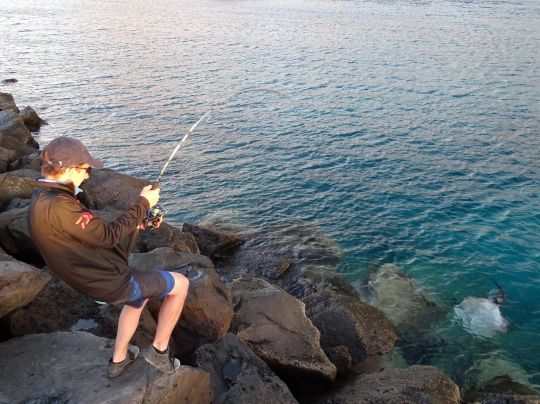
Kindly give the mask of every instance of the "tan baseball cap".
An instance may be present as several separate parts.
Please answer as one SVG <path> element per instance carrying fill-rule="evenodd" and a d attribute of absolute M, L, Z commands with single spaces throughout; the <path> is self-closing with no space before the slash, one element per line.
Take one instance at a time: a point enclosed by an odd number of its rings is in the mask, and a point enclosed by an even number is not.
<path fill-rule="evenodd" d="M 83 164 L 89 164 L 90 167 L 95 168 L 103 168 L 102 162 L 92 157 L 84 145 L 79 140 L 65 136 L 61 136 L 54 139 L 44 148 L 43 155 L 44 162 L 59 167 L 72 167 L 79 166 Z"/>

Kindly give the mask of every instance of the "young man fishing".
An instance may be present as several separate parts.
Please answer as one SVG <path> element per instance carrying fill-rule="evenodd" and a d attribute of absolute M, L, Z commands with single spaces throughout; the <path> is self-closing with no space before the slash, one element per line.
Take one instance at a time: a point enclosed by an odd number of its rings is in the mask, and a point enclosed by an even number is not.
<path fill-rule="evenodd" d="M 128 256 L 136 241 L 139 228 L 144 227 L 144 221 L 147 210 L 159 201 L 159 189 L 152 189 L 151 185 L 143 188 L 137 201 L 132 205 L 115 221 L 107 223 L 90 212 L 77 198 L 80 184 L 89 177 L 92 168 L 103 168 L 102 163 L 92 157 L 84 145 L 76 139 L 63 136 L 52 140 L 43 151 L 41 171 L 44 179 L 38 181 L 38 188 L 32 197 L 29 218 L 30 233 L 48 267 L 73 288 L 95 300 L 112 304 L 125 304 L 120 315 L 114 352 L 109 362 L 107 372 L 109 377 L 119 376 L 138 356 L 140 348 L 128 344 L 137 328 L 141 313 L 149 298 L 164 298 L 159 314 L 154 342 L 142 354 L 145 360 L 162 371 L 172 373 L 179 369 L 180 363 L 169 351 L 169 339 L 182 311 L 189 285 L 188 279 L 179 273 L 162 271 L 139 272 L 128 268 Z"/>

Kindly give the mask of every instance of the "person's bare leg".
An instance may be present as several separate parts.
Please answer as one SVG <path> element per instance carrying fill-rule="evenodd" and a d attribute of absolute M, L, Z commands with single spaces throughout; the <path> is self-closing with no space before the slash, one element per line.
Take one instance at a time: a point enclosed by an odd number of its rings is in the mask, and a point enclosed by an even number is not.
<path fill-rule="evenodd" d="M 120 314 L 113 356 L 112 360 L 116 363 L 123 361 L 126 357 L 129 344 L 137 328 L 141 314 L 148 300 L 147 298 L 141 308 L 136 308 L 126 305 L 125 304 Z"/>
<path fill-rule="evenodd" d="M 163 301 L 158 317 L 158 323 L 153 345 L 158 350 L 163 351 L 167 349 L 172 332 L 181 314 L 188 291 L 189 285 L 189 280 L 181 274 L 173 272 L 170 272 L 175 281 L 175 285 L 173 289 Z"/>

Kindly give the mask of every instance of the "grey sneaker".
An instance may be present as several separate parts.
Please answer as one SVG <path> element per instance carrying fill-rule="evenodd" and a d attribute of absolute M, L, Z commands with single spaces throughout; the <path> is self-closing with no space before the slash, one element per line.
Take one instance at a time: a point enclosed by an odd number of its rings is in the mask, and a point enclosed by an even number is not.
<path fill-rule="evenodd" d="M 109 361 L 107 369 L 107 374 L 109 378 L 113 378 L 117 377 L 122 374 L 126 367 L 135 361 L 139 354 L 139 349 L 137 346 L 129 345 L 127 355 L 123 362 L 116 363 L 112 362 L 112 357 Z"/>
<path fill-rule="evenodd" d="M 152 344 L 143 351 L 143 356 L 146 361 L 158 369 L 164 372 L 169 373 L 173 373 L 177 371 L 180 367 L 180 361 L 172 355 L 169 348 L 167 350 L 164 354 L 157 353 Z"/>

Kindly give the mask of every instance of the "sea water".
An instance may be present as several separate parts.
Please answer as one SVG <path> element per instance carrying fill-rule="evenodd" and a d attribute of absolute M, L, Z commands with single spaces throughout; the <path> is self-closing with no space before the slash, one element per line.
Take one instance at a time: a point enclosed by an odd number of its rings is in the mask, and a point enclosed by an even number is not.
<path fill-rule="evenodd" d="M 539 51 L 540 3 L 532 0 L 488 1 L 237 1 L 95 0 L 86 2 L 2 0 L 0 10 L 0 79 L 17 78 L 19 83 L 0 85 L 0 91 L 13 93 L 19 106 L 32 105 L 48 123 L 35 138 L 43 145 L 59 134 L 80 138 L 109 167 L 154 180 L 176 143 L 211 106 L 230 99 L 191 135 L 191 143 L 183 147 L 162 180 L 162 202 L 172 223 L 218 220 L 275 233 L 300 222 L 327 236 L 339 249 L 342 257 L 337 269 L 356 285 L 360 285 L 370 269 L 393 263 L 415 279 L 448 310 L 448 316 L 432 326 L 445 342 L 431 347 L 417 362 L 437 364 L 459 382 L 475 362 L 495 355 L 524 370 L 532 383 L 540 385 L 540 164 L 540 92 Z M 488 273 L 502 285 L 508 297 L 500 312 L 508 324 L 507 331 L 483 337 L 472 334 L 454 317 L 452 308 L 468 297 L 486 298 L 492 285 L 480 272 Z M 265 92 L 229 97 L 240 90 L 256 87 L 279 91 L 283 96 Z"/>

